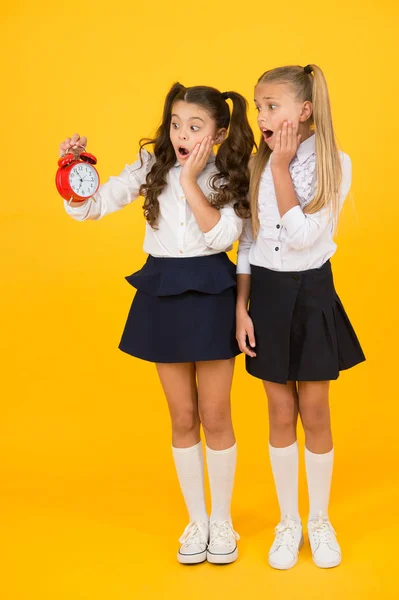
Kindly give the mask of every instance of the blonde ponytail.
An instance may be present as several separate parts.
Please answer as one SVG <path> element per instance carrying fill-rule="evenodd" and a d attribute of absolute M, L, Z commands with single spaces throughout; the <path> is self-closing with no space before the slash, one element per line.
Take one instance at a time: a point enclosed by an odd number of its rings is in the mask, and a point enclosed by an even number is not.
<path fill-rule="evenodd" d="M 323 72 L 317 65 L 311 64 L 313 75 L 306 75 L 313 78 L 312 89 L 313 120 L 315 131 L 316 155 L 317 191 L 315 196 L 305 208 L 305 212 L 309 214 L 316 213 L 326 206 L 335 228 L 338 222 L 340 199 L 340 188 L 342 176 L 342 171 L 340 157 L 336 142 L 332 120 L 330 102 L 327 85 Z"/>

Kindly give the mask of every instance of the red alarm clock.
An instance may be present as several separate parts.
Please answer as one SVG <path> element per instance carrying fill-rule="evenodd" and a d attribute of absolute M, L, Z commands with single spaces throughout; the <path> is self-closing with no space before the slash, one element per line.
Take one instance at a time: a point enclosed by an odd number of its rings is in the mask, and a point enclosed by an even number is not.
<path fill-rule="evenodd" d="M 61 157 L 58 161 L 58 169 L 56 175 L 56 186 L 59 193 L 65 200 L 76 202 L 84 202 L 95 194 L 98 189 L 100 181 L 98 172 L 94 166 L 98 161 L 93 155 L 86 152 L 84 146 L 80 146 L 85 150 L 79 156 L 71 151 Z"/>

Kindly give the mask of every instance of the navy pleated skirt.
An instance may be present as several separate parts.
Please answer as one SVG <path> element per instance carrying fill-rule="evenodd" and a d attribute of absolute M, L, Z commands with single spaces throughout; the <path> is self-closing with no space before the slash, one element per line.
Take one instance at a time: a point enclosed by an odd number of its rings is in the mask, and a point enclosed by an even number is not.
<path fill-rule="evenodd" d="M 246 368 L 250 374 L 263 380 L 279 383 L 290 381 L 320 381 L 337 379 L 341 370 L 348 369 L 366 359 L 354 330 L 335 290 L 330 261 L 327 261 L 321 268 L 297 272 L 282 272 L 251 265 L 251 288 L 249 313 L 254 323 L 257 356 L 253 358 L 246 356 Z"/>
<path fill-rule="evenodd" d="M 129 283 L 137 289 L 127 320 L 119 347 L 124 352 L 147 361 L 162 363 L 192 362 L 229 359 L 240 353 L 235 336 L 236 269 L 225 252 L 216 255 L 188 258 L 156 258 L 150 255 L 142 269 L 126 278 Z"/>

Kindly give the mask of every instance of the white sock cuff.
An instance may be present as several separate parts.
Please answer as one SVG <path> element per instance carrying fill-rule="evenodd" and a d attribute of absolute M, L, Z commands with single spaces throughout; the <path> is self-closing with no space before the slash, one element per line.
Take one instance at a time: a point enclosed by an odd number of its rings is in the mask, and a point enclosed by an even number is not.
<path fill-rule="evenodd" d="M 269 442 L 269 451 L 271 455 L 276 456 L 289 456 L 294 454 L 298 452 L 298 443 L 296 440 L 292 445 L 285 447 L 281 448 L 273 447 Z"/>
<path fill-rule="evenodd" d="M 321 454 L 313 453 L 310 451 L 305 447 L 305 458 L 307 458 L 313 461 L 313 462 L 322 463 L 326 463 L 331 461 L 334 457 L 334 448 L 332 448 L 332 450 L 327 453 Z"/>
<path fill-rule="evenodd" d="M 173 446 L 172 445 L 172 450 L 174 453 L 178 453 L 181 454 L 186 453 L 193 452 L 197 450 L 202 446 L 202 442 L 200 441 L 195 445 L 190 447 L 184 448 L 177 448 Z"/>
<path fill-rule="evenodd" d="M 227 454 L 234 452 L 236 449 L 237 445 L 235 442 L 234 445 L 231 447 L 226 449 L 220 450 L 214 450 L 206 446 L 206 450 L 208 454 L 209 453 L 216 455 L 220 455 Z"/>

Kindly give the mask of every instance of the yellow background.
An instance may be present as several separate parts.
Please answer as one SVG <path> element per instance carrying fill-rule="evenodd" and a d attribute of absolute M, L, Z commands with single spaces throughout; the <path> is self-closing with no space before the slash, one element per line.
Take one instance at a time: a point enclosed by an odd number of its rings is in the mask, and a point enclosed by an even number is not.
<path fill-rule="evenodd" d="M 1 280 L 0 551 L 0 593 L 2 600 L 28 600 L 216 598 L 397 598 L 396 576 L 398 520 L 397 441 L 398 400 L 397 385 L 398 294 L 397 99 L 398 2 L 394 1 L 336 0 L 332 2 L 296 1 L 237 3 L 221 1 L 129 2 L 21 2 L 3 5 L 1 20 Z M 187 521 L 171 458 L 169 418 L 154 367 L 123 354 L 116 349 L 134 290 L 123 279 L 142 265 L 144 223 L 140 201 L 98 223 L 78 223 L 67 217 L 53 183 L 60 140 L 77 131 L 89 137 L 89 150 L 97 154 L 102 181 L 135 160 L 139 137 L 152 134 L 158 124 L 166 91 L 176 79 L 186 86 L 204 84 L 239 91 L 249 99 L 251 122 L 256 125 L 252 103 L 253 85 L 263 70 L 285 64 L 317 62 L 324 70 L 329 84 L 338 139 L 353 161 L 353 193 L 344 210 L 338 236 L 339 250 L 333 262 L 336 286 L 364 347 L 368 362 L 341 376 L 331 393 L 336 456 L 331 512 L 345 558 L 341 568 L 326 572 L 313 566 L 307 542 L 296 568 L 289 572 L 276 572 L 267 567 L 267 553 L 279 514 L 268 460 L 266 402 L 260 382 L 245 373 L 242 357 L 238 360 L 233 390 L 233 408 L 239 455 L 233 510 L 235 527 L 241 535 L 239 562 L 229 567 L 181 567 L 175 560 L 176 541 Z M 302 461 L 300 490 L 302 515 L 306 519 L 308 503 Z"/>

